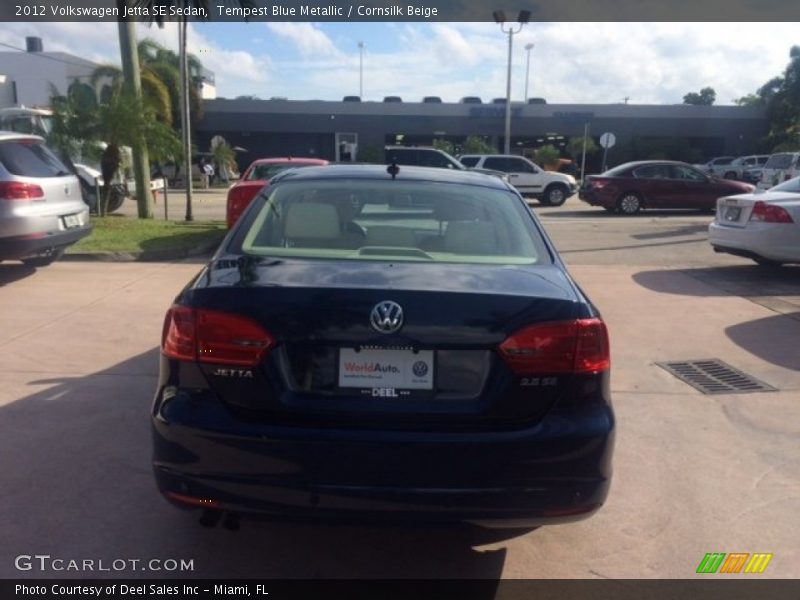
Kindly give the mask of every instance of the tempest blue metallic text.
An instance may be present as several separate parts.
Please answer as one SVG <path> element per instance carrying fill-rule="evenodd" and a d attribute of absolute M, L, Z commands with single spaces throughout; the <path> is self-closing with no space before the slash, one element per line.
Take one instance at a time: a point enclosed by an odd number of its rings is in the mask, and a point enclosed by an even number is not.
<path fill-rule="evenodd" d="M 167 313 L 163 330 L 160 378 L 152 412 L 155 475 L 160 492 L 175 505 L 244 517 L 260 515 L 427 521 L 465 521 L 493 527 L 520 527 L 572 521 L 589 516 L 603 504 L 609 489 L 614 426 L 609 390 L 610 358 L 607 330 L 597 310 L 570 277 L 541 226 L 516 191 L 500 178 L 474 173 L 412 167 L 360 166 L 309 167 L 285 172 L 273 178 L 246 210 L 207 266 L 185 287 Z"/>

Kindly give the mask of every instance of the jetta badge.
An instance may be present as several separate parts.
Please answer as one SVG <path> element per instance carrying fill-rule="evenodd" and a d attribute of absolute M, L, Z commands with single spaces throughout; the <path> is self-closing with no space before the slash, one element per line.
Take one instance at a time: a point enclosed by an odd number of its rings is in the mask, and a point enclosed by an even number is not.
<path fill-rule="evenodd" d="M 371 311 L 370 322 L 373 328 L 380 333 L 389 334 L 396 332 L 403 326 L 403 310 L 400 305 L 392 301 L 382 301 L 375 306 Z"/>

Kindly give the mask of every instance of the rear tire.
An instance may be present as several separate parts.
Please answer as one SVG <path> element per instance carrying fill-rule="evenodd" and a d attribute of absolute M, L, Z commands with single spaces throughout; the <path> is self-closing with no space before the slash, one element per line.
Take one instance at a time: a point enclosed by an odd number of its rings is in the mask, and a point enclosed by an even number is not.
<path fill-rule="evenodd" d="M 636 214 L 642 209 L 642 199 L 638 194 L 631 192 L 622 195 L 617 202 L 617 209 L 620 214 L 631 216 Z"/>
<path fill-rule="evenodd" d="M 32 267 L 44 267 L 49 265 L 60 258 L 64 252 L 64 248 L 53 248 L 31 257 L 22 258 L 21 262 L 27 266 Z"/>
<path fill-rule="evenodd" d="M 542 198 L 542 203 L 549 206 L 561 206 L 566 202 L 568 195 L 568 190 L 564 185 L 555 184 L 547 188 Z"/>
<path fill-rule="evenodd" d="M 736 172 L 731 171 L 724 173 L 724 179 L 733 180 L 739 179 L 737 177 L 737 176 Z"/>

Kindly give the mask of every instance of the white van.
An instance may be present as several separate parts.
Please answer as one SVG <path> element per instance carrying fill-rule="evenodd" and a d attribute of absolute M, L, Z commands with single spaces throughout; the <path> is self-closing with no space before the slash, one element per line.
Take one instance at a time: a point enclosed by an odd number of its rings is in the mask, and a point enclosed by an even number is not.
<path fill-rule="evenodd" d="M 764 166 L 761 175 L 761 179 L 757 184 L 758 189 L 765 190 L 785 181 L 800 175 L 800 152 L 784 152 L 780 153 L 772 154 Z"/>

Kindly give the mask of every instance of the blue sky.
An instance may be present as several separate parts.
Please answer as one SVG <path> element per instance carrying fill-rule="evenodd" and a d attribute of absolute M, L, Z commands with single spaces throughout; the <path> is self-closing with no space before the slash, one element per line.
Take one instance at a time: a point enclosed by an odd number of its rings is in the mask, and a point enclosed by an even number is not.
<path fill-rule="evenodd" d="M 334 100 L 358 92 L 359 41 L 365 42 L 364 73 L 364 99 L 380 100 L 386 95 L 399 95 L 408 101 L 434 94 L 454 102 L 464 95 L 480 95 L 485 101 L 505 95 L 506 39 L 494 23 L 346 23 L 255 22 L 249 23 L 192 23 L 188 46 L 216 75 L 218 96 L 231 97 L 242 95 Z M 531 54 L 530 96 L 544 97 L 551 103 L 616 103 L 628 98 L 631 104 L 680 103 L 684 94 L 711 85 L 717 92 L 718 104 L 731 104 L 733 99 L 751 92 L 785 68 L 790 47 L 800 41 L 795 23 L 531 23 L 514 39 L 512 99 L 523 100 L 525 80 L 525 43 L 536 44 Z M 5 23 L 0 33 L 1 42 L 23 47 L 26 35 L 42 36 L 46 50 L 60 50 L 100 62 L 119 62 L 115 24 L 79 23 Z M 139 24 L 139 37 L 152 37 L 172 47 L 178 46 L 175 23 L 160 29 Z"/>

